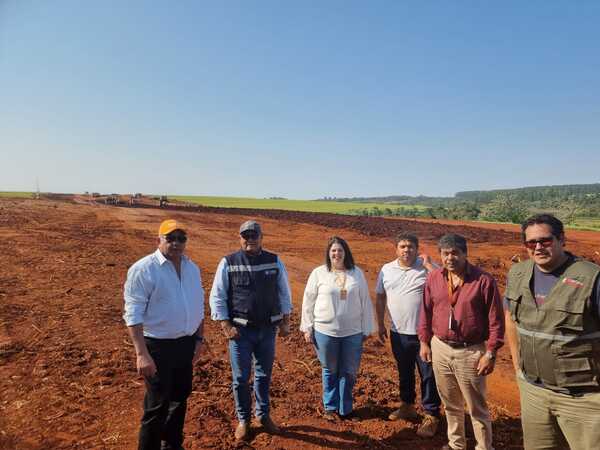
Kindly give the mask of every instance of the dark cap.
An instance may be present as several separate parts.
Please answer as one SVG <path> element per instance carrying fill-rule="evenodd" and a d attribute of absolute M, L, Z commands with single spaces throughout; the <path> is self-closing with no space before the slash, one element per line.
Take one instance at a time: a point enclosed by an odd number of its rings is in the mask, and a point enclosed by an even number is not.
<path fill-rule="evenodd" d="M 261 234 L 262 234 L 260 225 L 257 222 L 253 220 L 249 220 L 245 222 L 240 226 L 239 233 L 241 234 L 246 231 L 254 231 L 260 235 Z"/>

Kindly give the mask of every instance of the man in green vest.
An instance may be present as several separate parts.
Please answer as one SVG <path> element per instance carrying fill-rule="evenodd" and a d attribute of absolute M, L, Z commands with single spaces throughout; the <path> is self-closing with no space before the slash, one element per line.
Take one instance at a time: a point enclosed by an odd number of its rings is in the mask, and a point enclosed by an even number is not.
<path fill-rule="evenodd" d="M 600 449 L 600 267 L 566 252 L 563 223 L 551 214 L 541 214 L 529 218 L 522 226 L 522 237 L 530 259 L 513 265 L 508 275 L 505 299 L 506 332 L 519 386 L 521 401 L 521 415 L 525 450 L 559 449 L 586 450 Z"/>

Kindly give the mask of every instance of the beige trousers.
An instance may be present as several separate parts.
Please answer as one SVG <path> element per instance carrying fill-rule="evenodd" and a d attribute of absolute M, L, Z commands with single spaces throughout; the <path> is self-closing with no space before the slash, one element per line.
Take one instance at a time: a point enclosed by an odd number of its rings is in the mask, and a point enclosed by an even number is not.
<path fill-rule="evenodd" d="M 595 450 L 600 449 L 600 393 L 588 393 L 577 397 L 559 393 L 531 384 L 524 379 L 520 372 L 517 377 L 521 400 L 521 416 L 524 438 L 524 449 L 529 450 L 555 450 L 559 449 L 584 450 Z"/>
<path fill-rule="evenodd" d="M 464 420 L 465 404 L 471 419 L 476 442 L 476 450 L 493 450 L 492 441 L 492 424 L 486 401 L 486 377 L 477 375 L 477 363 L 485 351 L 484 343 L 462 348 L 452 348 L 434 336 L 431 342 L 433 368 L 439 394 L 444 405 L 447 419 L 449 445 L 455 450 L 466 450 L 466 444 Z"/>

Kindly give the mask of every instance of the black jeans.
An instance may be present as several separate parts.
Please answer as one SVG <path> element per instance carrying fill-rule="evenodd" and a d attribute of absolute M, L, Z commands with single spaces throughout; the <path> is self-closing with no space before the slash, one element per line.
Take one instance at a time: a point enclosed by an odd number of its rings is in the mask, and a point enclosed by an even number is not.
<path fill-rule="evenodd" d="M 427 363 L 422 360 L 419 355 L 419 341 L 417 335 L 409 335 L 390 332 L 390 338 L 393 354 L 396 360 L 399 373 L 400 395 L 402 402 L 410 404 L 414 404 L 416 396 L 415 364 L 417 368 L 421 379 L 421 399 L 423 408 L 428 415 L 439 416 L 439 412 L 441 401 L 437 391 L 434 375 L 431 363 Z"/>
<path fill-rule="evenodd" d="M 195 347 L 195 340 L 192 335 L 174 339 L 161 339 L 145 338 L 147 348 L 157 367 L 157 372 L 155 376 L 145 378 L 146 392 L 144 400 L 144 409 L 139 436 L 138 450 L 160 450 L 161 439 L 174 448 L 179 448 L 183 441 L 183 431 L 188 397 L 192 388 L 192 363 Z"/>

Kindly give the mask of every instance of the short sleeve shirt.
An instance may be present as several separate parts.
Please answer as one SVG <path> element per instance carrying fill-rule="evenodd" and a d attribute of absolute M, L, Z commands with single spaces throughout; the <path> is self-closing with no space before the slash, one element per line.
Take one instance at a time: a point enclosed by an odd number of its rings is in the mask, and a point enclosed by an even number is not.
<path fill-rule="evenodd" d="M 381 294 L 385 293 L 387 298 L 387 307 L 391 320 L 391 330 L 397 333 L 415 335 L 417 334 L 417 327 L 423 294 L 423 289 L 427 275 L 427 269 L 423 266 L 421 258 L 417 258 L 414 265 L 409 268 L 404 268 L 399 265 L 397 259 L 384 265 L 379 273 L 376 288 L 376 293 Z"/>

